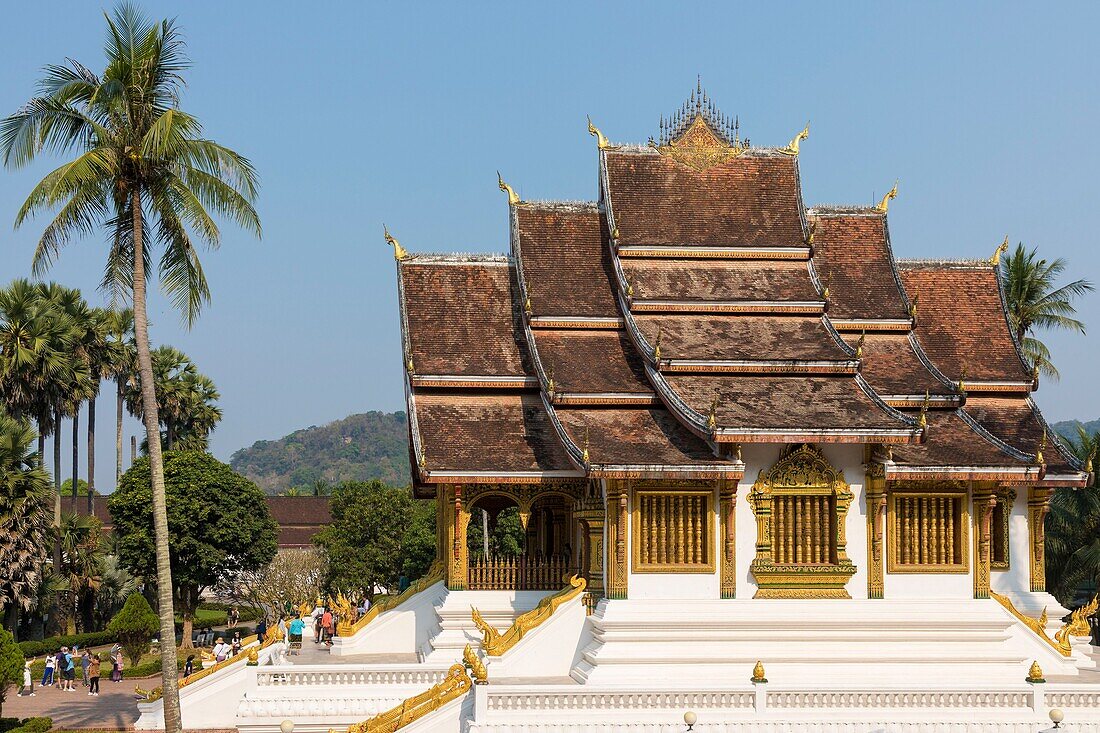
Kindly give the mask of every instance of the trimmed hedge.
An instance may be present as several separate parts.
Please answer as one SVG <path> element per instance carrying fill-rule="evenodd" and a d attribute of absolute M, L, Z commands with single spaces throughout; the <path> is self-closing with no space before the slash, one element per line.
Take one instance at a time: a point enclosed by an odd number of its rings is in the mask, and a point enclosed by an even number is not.
<path fill-rule="evenodd" d="M 71 648 L 76 645 L 81 648 L 99 646 L 110 644 L 114 641 L 113 636 L 104 631 L 81 634 L 56 636 L 37 641 L 25 641 L 17 643 L 25 658 L 41 656 L 59 651 L 62 646 Z"/>
<path fill-rule="evenodd" d="M 51 729 L 53 725 L 52 719 L 48 717 L 34 717 L 22 719 L 5 717 L 0 719 L 0 733 L 45 733 Z"/>

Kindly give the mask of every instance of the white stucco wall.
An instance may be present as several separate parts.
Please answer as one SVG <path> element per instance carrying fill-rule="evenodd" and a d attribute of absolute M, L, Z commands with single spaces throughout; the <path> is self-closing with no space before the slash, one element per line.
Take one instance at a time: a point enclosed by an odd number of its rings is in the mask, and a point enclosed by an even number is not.
<path fill-rule="evenodd" d="M 994 591 L 1004 594 L 1020 594 L 1030 592 L 1030 545 L 1027 512 L 1027 488 L 1018 488 L 1010 517 L 1009 536 L 1009 569 L 1005 571 L 993 571 L 991 578 L 991 587 Z"/>

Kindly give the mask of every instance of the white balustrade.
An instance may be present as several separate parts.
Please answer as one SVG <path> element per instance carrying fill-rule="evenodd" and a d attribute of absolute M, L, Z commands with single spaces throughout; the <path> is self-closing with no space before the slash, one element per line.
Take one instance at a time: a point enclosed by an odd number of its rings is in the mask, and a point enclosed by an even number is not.
<path fill-rule="evenodd" d="M 295 665 L 279 667 L 255 667 L 255 689 L 320 687 L 334 689 L 352 686 L 385 685 L 408 685 L 429 687 L 443 680 L 446 674 L 446 668 L 425 668 L 406 665 L 389 667 L 378 665 L 364 666 L 342 665 Z"/>

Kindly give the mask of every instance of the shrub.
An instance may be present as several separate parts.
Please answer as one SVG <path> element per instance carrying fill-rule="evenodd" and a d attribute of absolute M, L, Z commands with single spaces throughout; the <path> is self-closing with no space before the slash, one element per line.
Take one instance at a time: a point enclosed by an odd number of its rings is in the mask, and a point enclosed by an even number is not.
<path fill-rule="evenodd" d="M 7 630 L 0 628 L 0 713 L 9 688 L 14 684 L 22 683 L 24 664 L 24 658 L 14 639 L 13 635 Z"/>
<path fill-rule="evenodd" d="M 159 628 L 159 619 L 145 598 L 140 593 L 134 593 L 127 600 L 124 606 L 109 623 L 107 630 L 121 645 L 132 666 L 136 666 L 143 655 L 149 651 L 151 643 Z"/>
<path fill-rule="evenodd" d="M 21 720 L 19 726 L 14 728 L 10 729 L 9 733 L 47 733 L 53 726 L 52 718 L 48 717 L 32 717 Z"/>
<path fill-rule="evenodd" d="M 72 647 L 77 646 L 84 648 L 109 644 L 114 641 L 114 637 L 106 631 L 100 631 L 73 635 L 62 635 L 50 637 L 40 640 L 19 642 L 18 645 L 25 658 L 37 657 L 56 652 L 63 646 Z M 0 733 L 4 733 L 1 728 Z"/>

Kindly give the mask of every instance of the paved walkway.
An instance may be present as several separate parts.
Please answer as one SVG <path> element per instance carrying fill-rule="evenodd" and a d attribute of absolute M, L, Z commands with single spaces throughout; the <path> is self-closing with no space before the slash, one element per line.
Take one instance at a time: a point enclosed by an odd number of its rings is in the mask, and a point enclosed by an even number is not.
<path fill-rule="evenodd" d="M 125 729 L 132 728 L 138 717 L 136 688 L 149 689 L 160 685 L 160 676 L 152 678 L 123 681 L 116 683 L 101 679 L 101 693 L 99 697 L 90 697 L 77 679 L 75 692 L 63 692 L 55 688 L 41 688 L 35 685 L 35 697 L 16 697 L 16 688 L 11 688 L 3 707 L 5 716 L 18 717 L 47 716 L 53 719 L 55 728 L 67 728 Z"/>

